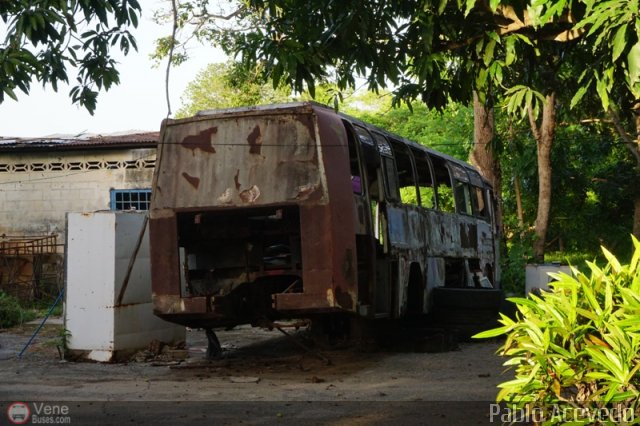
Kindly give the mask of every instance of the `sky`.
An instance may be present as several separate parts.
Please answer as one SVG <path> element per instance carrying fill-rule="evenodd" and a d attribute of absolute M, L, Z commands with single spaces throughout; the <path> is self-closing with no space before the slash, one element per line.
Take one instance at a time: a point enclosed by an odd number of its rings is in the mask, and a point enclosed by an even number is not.
<path fill-rule="evenodd" d="M 156 38 L 170 34 L 169 26 L 161 27 L 152 21 L 153 12 L 162 0 L 145 1 L 141 3 L 143 10 L 139 26 L 132 31 L 138 44 L 138 51 L 131 50 L 129 55 L 119 57 L 120 84 L 99 94 L 96 111 L 92 117 L 84 108 L 72 104 L 68 94 L 71 87 L 61 85 L 56 93 L 49 87 L 44 88 L 35 80 L 28 95 L 16 90 L 18 101 L 5 96 L 5 101 L 0 104 L 0 137 L 37 137 L 62 134 L 73 135 L 81 133 L 104 134 L 127 132 L 134 130 L 149 131 L 159 131 L 161 122 L 168 114 L 165 93 L 165 83 L 166 61 L 156 68 L 150 58 Z M 181 104 L 180 100 L 188 83 L 193 80 L 198 72 L 210 63 L 225 61 L 225 56 L 220 50 L 209 47 L 195 46 L 190 50 L 190 60 L 177 67 L 172 67 L 170 81 L 171 111 L 176 112 Z M 70 72 L 70 80 L 75 79 Z"/>

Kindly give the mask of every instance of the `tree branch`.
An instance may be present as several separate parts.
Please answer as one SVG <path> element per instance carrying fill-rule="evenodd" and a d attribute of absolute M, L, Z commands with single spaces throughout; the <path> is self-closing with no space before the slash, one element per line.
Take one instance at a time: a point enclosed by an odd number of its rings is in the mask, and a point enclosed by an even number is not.
<path fill-rule="evenodd" d="M 625 145 L 630 150 L 632 154 L 635 158 L 638 166 L 640 166 L 640 135 L 637 140 L 634 140 L 629 133 L 627 133 L 622 124 L 619 116 L 611 107 L 608 111 L 608 113 L 611 118 L 615 128 L 622 140 Z"/>
<path fill-rule="evenodd" d="M 176 0 L 172 0 L 173 19 L 172 34 L 171 44 L 169 52 L 168 61 L 166 70 L 165 81 L 165 90 L 167 106 L 167 119 L 171 114 L 171 108 L 169 88 L 169 83 L 170 71 L 173 59 L 174 50 L 177 30 L 178 26 L 178 17 Z"/>
<path fill-rule="evenodd" d="M 580 37 L 585 31 L 584 29 L 576 30 L 572 28 L 575 21 L 570 15 L 554 24 L 564 24 L 555 28 L 551 27 L 554 23 L 547 24 L 547 31 L 537 30 L 529 17 L 528 11 L 524 10 L 524 22 L 519 18 L 512 6 L 499 6 L 495 13 L 491 13 L 490 9 L 483 10 L 480 14 L 486 14 L 490 13 L 494 16 L 492 20 L 496 27 L 496 32 L 498 36 L 502 37 L 510 34 L 524 32 L 524 30 L 535 32 L 538 37 L 533 37 L 542 40 L 553 40 L 561 42 L 565 42 L 573 40 Z M 485 36 L 484 32 L 475 36 L 462 41 L 456 41 L 445 43 L 440 51 L 445 51 L 454 50 L 471 45 Z M 567 24 L 570 28 L 564 28 Z"/>
<path fill-rule="evenodd" d="M 205 20 L 214 19 L 226 20 L 230 20 L 236 17 L 246 10 L 246 6 L 242 6 L 233 12 L 227 15 L 212 14 L 207 12 L 200 14 L 193 14 L 193 17 L 196 18 Z"/>
<path fill-rule="evenodd" d="M 533 109 L 531 104 L 530 104 L 528 105 L 527 106 L 527 112 L 530 125 L 534 138 L 536 142 L 540 142 L 541 138 L 541 135 L 540 130 L 537 123 L 536 118 L 533 113 Z"/>

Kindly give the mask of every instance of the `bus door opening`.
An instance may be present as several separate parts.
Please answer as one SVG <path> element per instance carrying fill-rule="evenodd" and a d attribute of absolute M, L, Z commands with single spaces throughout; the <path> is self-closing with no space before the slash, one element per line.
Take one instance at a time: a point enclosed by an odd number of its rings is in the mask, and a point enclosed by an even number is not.
<path fill-rule="evenodd" d="M 385 176 L 382 170 L 384 158 L 379 152 L 379 148 L 371 134 L 363 128 L 354 124 L 353 129 L 360 144 L 362 159 L 361 163 L 366 184 L 366 191 L 370 226 L 367 230 L 367 238 L 370 243 L 369 261 L 373 268 L 372 280 L 368 281 L 372 284 L 369 289 L 370 300 L 373 305 L 373 311 L 372 316 L 379 317 L 386 317 L 390 315 L 391 299 L 390 283 L 392 275 L 390 271 L 391 267 L 388 256 L 389 250 L 389 243 L 387 221 L 385 206 Z"/>
<path fill-rule="evenodd" d="M 348 121 L 343 121 L 347 135 L 351 178 L 351 186 L 356 207 L 356 243 L 358 279 L 358 298 L 360 315 L 369 316 L 373 315 L 372 308 L 372 302 L 374 298 L 372 283 L 376 280 L 376 269 L 375 262 L 376 258 L 375 221 L 375 216 L 372 217 L 371 210 L 370 198 L 376 199 L 377 190 L 368 177 L 372 168 L 378 167 L 379 161 L 371 155 L 372 145 L 370 138 L 361 145 L 362 138 L 358 136 L 352 125 Z"/>

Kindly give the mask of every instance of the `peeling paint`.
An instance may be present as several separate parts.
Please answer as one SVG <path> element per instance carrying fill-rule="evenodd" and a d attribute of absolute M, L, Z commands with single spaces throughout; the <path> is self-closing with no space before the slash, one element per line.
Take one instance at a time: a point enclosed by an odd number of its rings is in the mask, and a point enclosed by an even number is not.
<path fill-rule="evenodd" d="M 342 291 L 341 287 L 336 287 L 335 292 L 335 300 L 339 306 L 345 309 L 352 310 L 354 306 L 354 299 L 352 295 L 348 292 Z"/>
<path fill-rule="evenodd" d="M 231 188 L 227 188 L 217 199 L 219 203 L 227 204 L 231 203 L 233 199 L 233 191 Z"/>
<path fill-rule="evenodd" d="M 333 290 L 330 288 L 329 287 L 326 291 L 326 299 L 330 307 L 331 306 L 335 306 L 335 300 Z"/>
<path fill-rule="evenodd" d="M 240 191 L 241 187 L 241 185 L 239 181 L 239 177 L 240 171 L 239 168 L 236 172 L 236 173 L 234 176 L 234 181 L 235 187 L 237 191 Z"/>
<path fill-rule="evenodd" d="M 261 193 L 259 188 L 255 185 L 252 186 L 252 187 L 239 193 L 240 198 L 243 202 L 248 203 L 253 203 L 259 198 Z"/>
<path fill-rule="evenodd" d="M 293 198 L 297 200 L 307 200 L 312 199 L 319 189 L 319 185 L 310 183 L 309 184 L 298 186 L 297 193 Z"/>
<path fill-rule="evenodd" d="M 211 145 L 211 136 L 217 133 L 219 127 L 212 127 L 204 130 L 195 135 L 189 135 L 184 138 L 181 143 L 182 147 L 192 150 L 195 154 L 195 150 L 199 149 L 205 152 L 210 153 L 214 153 L 216 152 L 215 148 Z"/>
<path fill-rule="evenodd" d="M 193 188 L 197 190 L 199 186 L 200 182 L 200 180 L 198 177 L 192 176 L 185 172 L 183 172 L 182 175 Z"/>
<path fill-rule="evenodd" d="M 256 125 L 252 131 L 247 138 L 247 140 L 250 146 L 250 153 L 253 154 L 259 155 L 261 152 L 262 140 L 262 136 L 261 131 L 259 125 Z"/>

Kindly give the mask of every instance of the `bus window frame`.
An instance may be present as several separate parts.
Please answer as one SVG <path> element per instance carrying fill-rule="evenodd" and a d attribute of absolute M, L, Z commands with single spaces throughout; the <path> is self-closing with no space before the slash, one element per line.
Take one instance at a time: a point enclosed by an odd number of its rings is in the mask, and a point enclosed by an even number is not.
<path fill-rule="evenodd" d="M 448 178 L 448 186 L 451 191 L 451 195 L 454 196 L 453 192 L 454 188 L 453 183 L 453 177 L 451 171 L 449 167 L 449 160 L 433 152 L 427 152 L 432 168 L 433 175 L 432 176 L 434 183 L 436 201 L 434 209 L 444 213 L 457 214 L 454 198 L 454 206 L 453 211 L 447 210 L 443 210 L 441 204 L 441 195 L 439 189 L 441 180 L 437 178 L 436 167 L 433 160 L 435 158 L 440 162 L 442 162 L 446 171 Z"/>
<path fill-rule="evenodd" d="M 476 210 L 473 198 L 475 195 L 474 193 L 472 197 L 471 186 L 472 188 L 471 181 L 467 168 L 447 160 L 448 167 L 450 170 L 450 175 L 453 181 L 453 185 L 452 187 L 454 196 L 455 208 L 457 214 L 468 216 L 476 216 L 475 212 Z M 462 201 L 465 205 L 459 205 L 460 198 L 458 195 L 459 187 L 462 187 L 464 200 Z"/>
<path fill-rule="evenodd" d="M 418 198 L 420 203 L 420 207 L 431 210 L 438 210 L 437 204 L 436 183 L 436 179 L 434 170 L 430 155 L 428 151 L 419 148 L 412 145 L 411 146 L 407 145 L 411 153 L 414 166 L 416 180 L 416 184 L 418 192 Z M 416 155 L 414 151 L 418 152 L 423 156 L 426 161 L 431 181 L 431 187 L 433 191 L 433 206 L 431 207 L 424 205 L 422 200 L 418 176 L 418 167 L 416 159 Z"/>
<path fill-rule="evenodd" d="M 356 152 L 359 171 L 360 185 L 360 193 L 353 191 L 354 195 L 367 198 L 369 197 L 369 184 L 365 164 L 364 154 L 362 151 L 362 142 L 352 123 L 342 118 L 343 125 L 347 134 L 347 146 L 349 161 L 351 161 L 351 155 L 349 151 L 349 139 L 353 137 L 354 147 Z M 350 172 L 351 170 L 351 163 L 350 165 Z"/>
<path fill-rule="evenodd" d="M 401 201 L 397 168 L 393 148 L 388 138 L 382 133 L 375 131 L 368 132 L 371 134 L 380 156 L 381 162 L 385 192 L 385 200 L 394 203 L 400 203 Z M 393 182 L 390 178 L 391 173 L 393 176 Z M 391 187 L 392 183 L 395 187 Z M 387 154 L 387 147 L 389 152 Z"/>
<path fill-rule="evenodd" d="M 477 171 L 467 169 L 467 172 L 470 178 L 470 188 L 475 191 L 472 195 L 472 204 L 474 211 L 474 216 L 485 221 L 490 222 L 492 217 L 493 217 L 492 210 L 489 206 L 492 204 L 491 194 L 486 190 L 491 187 L 488 186 Z M 482 194 L 482 200 L 485 206 L 484 210 L 485 212 L 483 215 L 478 202 L 478 194 Z"/>
<path fill-rule="evenodd" d="M 417 171 L 413 154 L 408 144 L 395 138 L 387 138 L 393 153 L 393 157 L 395 164 L 396 182 L 398 185 L 398 202 L 403 205 L 421 206 L 421 202 L 417 184 Z M 400 192 L 400 178 L 397 165 L 398 155 L 396 151 L 396 146 L 400 147 L 404 150 L 404 154 L 408 156 L 411 169 L 411 173 L 414 191 L 416 198 L 416 204 L 403 202 Z"/>

